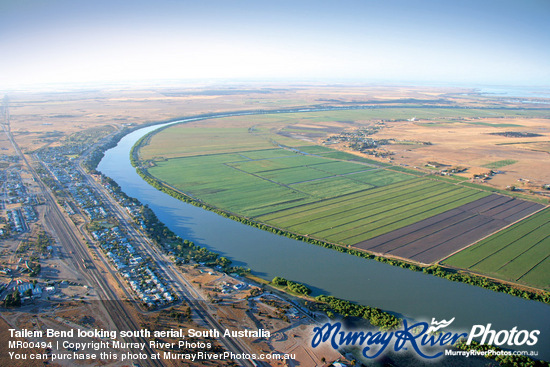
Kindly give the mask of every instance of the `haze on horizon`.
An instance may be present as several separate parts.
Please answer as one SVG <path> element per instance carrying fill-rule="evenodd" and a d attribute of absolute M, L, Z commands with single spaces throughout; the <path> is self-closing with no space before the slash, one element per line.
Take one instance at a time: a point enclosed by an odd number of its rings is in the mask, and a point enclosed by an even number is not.
<path fill-rule="evenodd" d="M 193 79 L 299 80 L 317 81 L 408 82 L 550 86 L 550 2 L 546 0 L 467 0 L 452 2 L 435 0 L 291 1 L 215 0 L 193 1 L 98 0 L 93 2 L 66 0 L 23 0 L 0 2 L 0 89 L 49 83 L 88 82 L 108 82 Z"/>

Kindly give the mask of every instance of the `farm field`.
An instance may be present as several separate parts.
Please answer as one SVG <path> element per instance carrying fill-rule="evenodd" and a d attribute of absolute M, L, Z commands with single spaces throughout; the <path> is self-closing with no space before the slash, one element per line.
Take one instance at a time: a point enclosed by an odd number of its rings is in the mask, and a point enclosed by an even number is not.
<path fill-rule="evenodd" d="M 546 208 L 526 219 L 444 260 L 444 264 L 466 269 L 507 280 L 535 286 L 550 290 L 550 208 Z"/>
<path fill-rule="evenodd" d="M 460 216 L 441 222 L 441 227 L 433 233 L 424 233 L 430 240 L 418 245 L 419 239 L 408 233 L 409 245 L 386 249 L 394 245 L 387 244 L 382 249 L 371 245 L 370 239 L 404 228 L 416 228 L 450 211 L 490 195 L 489 193 L 437 180 L 422 178 L 407 173 L 408 169 L 394 170 L 400 167 L 383 167 L 372 161 L 365 163 L 355 161 L 354 154 L 341 155 L 354 161 L 344 161 L 326 157 L 337 151 L 321 146 L 296 146 L 290 149 L 277 148 L 257 149 L 262 144 L 257 144 L 253 147 L 245 143 L 240 152 L 231 147 L 222 153 L 201 154 L 158 161 L 148 172 L 176 188 L 217 207 L 296 233 L 305 234 L 314 238 L 406 258 L 425 263 L 431 263 L 511 222 L 504 219 L 485 219 L 480 222 L 476 216 L 467 216 L 466 221 L 458 220 Z M 477 229 L 462 236 L 451 236 L 452 232 L 458 229 L 464 231 L 470 223 L 478 223 Z M 518 211 L 524 216 L 530 212 L 512 209 L 512 216 Z M 457 226 L 440 233 L 448 225 Z M 236 142 L 229 138 L 228 142 L 232 145 Z M 213 135 L 218 136 L 219 132 L 214 130 Z M 454 239 L 442 245 L 450 237 Z M 504 198 L 494 194 L 493 198 Z"/>
<path fill-rule="evenodd" d="M 497 229 L 502 228 L 527 215 L 541 209 L 543 205 L 493 194 L 454 209 L 381 236 L 356 244 L 355 247 L 383 254 L 388 254 L 411 259 L 424 263 L 433 263 L 448 255 L 461 249 L 467 244 L 491 234 Z"/>
<path fill-rule="evenodd" d="M 255 217 L 320 200 L 409 180 L 414 177 L 406 174 L 385 170 L 362 162 L 338 161 L 320 156 L 306 155 L 280 148 L 275 149 L 204 155 L 170 159 L 156 162 L 154 167 L 149 168 L 149 173 L 177 189 L 218 207 L 249 217 Z"/>
<path fill-rule="evenodd" d="M 503 160 L 499 161 L 493 162 L 483 165 L 483 167 L 493 169 L 498 169 L 506 166 L 511 165 L 517 162 L 518 161 L 512 160 Z"/>
<path fill-rule="evenodd" d="M 475 174 L 485 174 L 491 170 L 500 171 L 483 184 L 504 190 L 507 186 L 517 186 L 517 181 L 524 182 L 527 178 L 531 183 L 521 185 L 528 189 L 535 190 L 550 181 L 550 160 L 548 160 L 548 142 L 550 138 L 547 118 L 515 118 L 498 118 L 464 119 L 456 122 L 444 119 L 414 122 L 409 121 L 390 124 L 375 135 L 379 138 L 394 139 L 401 141 L 428 141 L 432 144 L 412 148 L 408 145 L 399 144 L 385 145 L 385 149 L 392 154 L 394 164 L 423 167 L 431 160 L 452 167 L 464 167 L 468 170 L 457 175 L 469 179 Z M 538 134 L 536 138 L 520 137 L 524 132 Z"/>
<path fill-rule="evenodd" d="M 216 208 L 293 233 L 381 255 L 406 259 L 425 264 L 435 263 L 453 254 L 447 261 L 453 261 L 462 249 L 541 209 L 544 205 L 508 196 L 503 190 L 496 194 L 465 177 L 433 176 L 434 171 L 418 169 L 407 164 L 397 165 L 321 145 L 315 138 L 367 123 L 373 118 L 389 117 L 393 112 L 396 118 L 405 118 L 407 109 L 333 111 L 230 117 L 176 125 L 156 133 L 145 140 L 138 153 L 143 168 L 166 184 Z M 452 127 L 454 131 L 468 133 L 478 129 L 498 142 L 505 138 L 487 133 L 505 127 L 516 128 L 524 125 L 490 120 L 463 120 L 475 116 L 495 115 L 494 111 L 419 108 L 414 111 L 419 116 L 427 116 Z M 489 157 L 479 154 L 476 158 L 480 167 L 489 170 L 521 165 L 521 158 L 495 155 Z M 540 287 L 536 271 L 523 276 L 520 282 Z M 445 142 L 434 145 L 402 145 L 416 152 L 425 149 L 441 149 Z M 426 132 L 435 128 L 416 125 L 421 130 Z M 491 274 L 504 279 L 506 271 Z M 542 246 L 544 256 L 550 255 L 550 249 Z M 415 138 L 406 141 L 422 141 Z"/>
<path fill-rule="evenodd" d="M 305 233 L 313 237 L 347 245 L 351 245 L 397 229 L 451 209 L 486 195 L 485 193 L 462 188 L 447 184 L 424 179 L 418 179 L 411 182 L 398 183 L 349 195 L 336 197 L 331 199 L 278 212 L 257 218 L 258 220 L 299 233 Z"/>

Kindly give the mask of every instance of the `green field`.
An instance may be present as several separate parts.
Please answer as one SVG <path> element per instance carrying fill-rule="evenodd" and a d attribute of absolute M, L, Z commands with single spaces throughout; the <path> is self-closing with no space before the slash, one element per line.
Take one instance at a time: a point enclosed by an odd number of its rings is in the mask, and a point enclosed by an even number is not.
<path fill-rule="evenodd" d="M 410 180 L 413 176 L 386 170 L 357 162 L 338 161 L 322 157 L 305 155 L 282 149 L 272 149 L 231 153 L 215 154 L 169 159 L 156 162 L 154 167 L 149 168 L 150 174 L 161 179 L 171 186 L 188 194 L 218 207 L 249 217 L 254 217 L 312 202 L 341 195 Z M 247 159 L 251 155 L 256 159 Z M 258 159 L 262 156 L 271 158 Z"/>
<path fill-rule="evenodd" d="M 411 111 L 419 118 L 495 116 L 497 111 L 486 111 L 470 109 L 390 109 L 359 110 L 230 117 L 203 121 L 200 126 L 182 124 L 165 129 L 149 137 L 139 151 L 140 158 L 149 174 L 178 190 L 213 207 L 294 233 L 337 244 L 350 246 L 445 212 L 489 195 L 491 190 L 455 177 L 430 177 L 417 170 L 401 166 L 395 166 L 315 144 L 307 139 L 295 139 L 277 133 L 290 130 L 293 123 L 308 126 L 317 123 L 331 131 L 334 121 L 350 122 L 389 118 L 411 118 Z M 548 288 L 548 276 L 543 276 L 550 268 L 550 243 L 545 233 L 550 233 L 549 212 L 534 217 L 498 234 L 502 237 L 492 237 L 446 260 L 449 265 L 485 273 L 500 278 Z M 495 169 L 513 164 L 513 159 L 486 163 L 485 167 Z M 318 131 L 297 126 L 294 131 Z"/>
<path fill-rule="evenodd" d="M 468 121 L 467 124 L 484 126 L 497 127 L 520 127 L 523 126 L 518 124 L 502 123 L 491 123 Z"/>
<path fill-rule="evenodd" d="M 336 111 L 231 117 L 204 121 L 200 126 L 176 125 L 154 134 L 149 143 L 140 149 L 140 156 L 154 163 L 148 172 L 176 189 L 216 207 L 225 210 L 298 233 L 307 234 L 325 240 L 342 244 L 353 244 L 438 214 L 484 196 L 484 192 L 422 177 L 422 173 L 407 168 L 394 166 L 273 133 L 294 124 L 329 123 L 333 121 L 358 121 L 376 118 L 410 118 L 410 109 L 392 108 L 384 109 Z M 414 109 L 417 117 L 467 116 L 492 113 L 487 111 L 452 109 L 426 109 Z"/>
<path fill-rule="evenodd" d="M 507 280 L 532 285 L 550 290 L 550 207 L 460 252 L 445 260 L 445 264 L 474 271 Z"/>
<path fill-rule="evenodd" d="M 313 237 L 325 239 L 333 242 L 351 245 L 391 231 L 441 213 L 480 198 L 488 194 L 438 182 L 422 179 L 415 179 L 339 197 L 293 208 L 266 215 L 258 218 L 261 221 L 299 233 L 306 233 Z"/>
<path fill-rule="evenodd" d="M 487 193 L 409 174 L 386 168 L 367 163 L 337 160 L 319 155 L 333 152 L 326 147 L 310 146 L 295 150 L 281 149 L 255 150 L 227 153 L 191 156 L 160 161 L 149 172 L 175 188 L 217 207 L 282 228 L 332 242 L 350 245 L 428 218 L 485 196 Z M 301 154 L 307 150 L 311 155 Z"/>
<path fill-rule="evenodd" d="M 513 160 L 509 159 L 507 160 L 502 160 L 489 163 L 482 166 L 483 167 L 491 169 L 498 169 L 512 164 L 517 163 L 517 160 Z"/>

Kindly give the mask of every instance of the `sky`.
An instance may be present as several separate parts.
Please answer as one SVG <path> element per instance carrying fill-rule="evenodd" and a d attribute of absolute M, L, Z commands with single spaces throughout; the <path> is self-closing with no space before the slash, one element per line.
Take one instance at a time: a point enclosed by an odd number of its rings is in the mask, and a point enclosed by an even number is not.
<path fill-rule="evenodd" d="M 0 88 L 35 85 L 47 83 L 208 79 L 303 81 L 403 82 L 550 86 L 550 0 L 465 0 L 455 1 L 433 0 L 304 0 L 154 0 L 0 0 Z"/>

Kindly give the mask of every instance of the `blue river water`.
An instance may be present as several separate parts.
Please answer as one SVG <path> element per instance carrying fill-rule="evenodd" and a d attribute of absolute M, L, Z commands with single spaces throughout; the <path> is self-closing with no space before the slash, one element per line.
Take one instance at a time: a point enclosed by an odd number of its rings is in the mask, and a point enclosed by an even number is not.
<path fill-rule="evenodd" d="M 372 306 L 420 321 L 426 321 L 456 318 L 449 330 L 469 332 L 474 324 L 492 324 L 491 330 L 511 330 L 514 326 L 519 330 L 540 330 L 539 342 L 532 348 L 521 346 L 517 350 L 538 350 L 540 359 L 550 360 L 550 306 L 539 302 L 527 300 L 465 284 L 453 282 L 440 278 L 361 258 L 283 237 L 242 224 L 178 200 L 152 187 L 139 176 L 131 165 L 129 157 L 130 149 L 140 137 L 166 124 L 139 129 L 123 137 L 117 146 L 107 151 L 97 170 L 115 180 L 125 193 L 148 205 L 167 226 L 181 237 L 192 241 L 231 259 L 234 264 L 251 268 L 253 273 L 265 279 L 281 276 L 308 285 L 315 294 L 326 294 Z"/>

